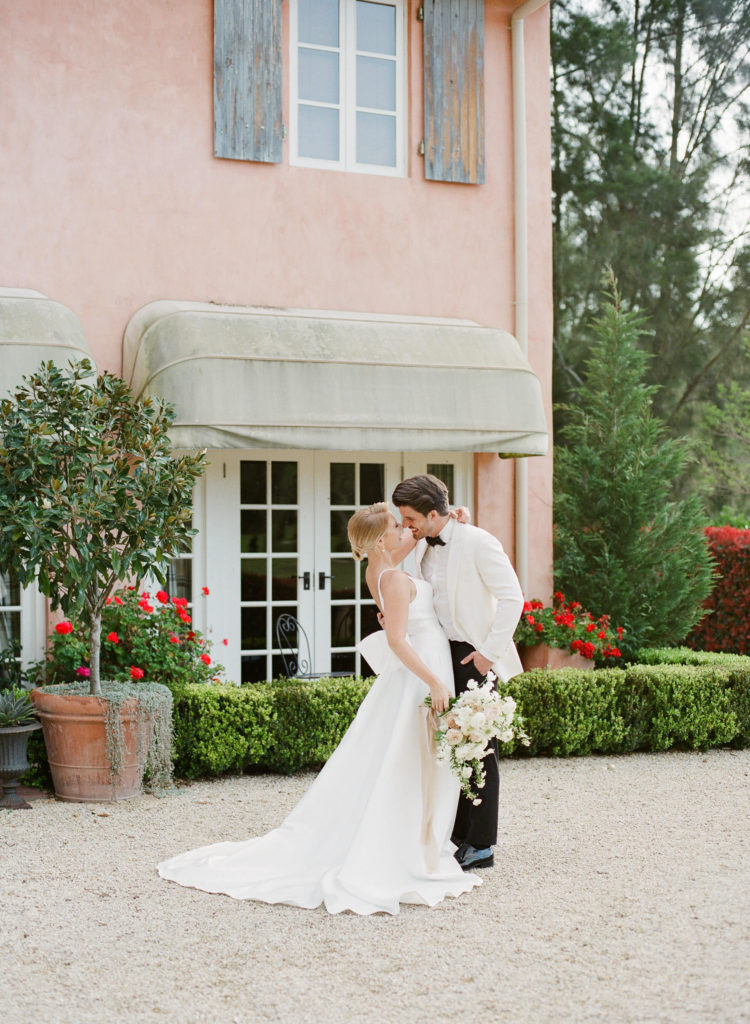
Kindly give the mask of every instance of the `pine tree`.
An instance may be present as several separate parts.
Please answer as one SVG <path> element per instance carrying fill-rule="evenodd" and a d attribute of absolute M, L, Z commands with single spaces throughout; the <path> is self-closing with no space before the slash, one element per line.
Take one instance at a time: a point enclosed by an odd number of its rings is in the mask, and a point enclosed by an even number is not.
<path fill-rule="evenodd" d="M 622 653 L 632 656 L 639 647 L 679 643 L 702 615 L 701 605 L 712 589 L 712 563 L 703 529 L 706 514 L 697 496 L 675 501 L 673 495 L 690 458 L 686 441 L 667 438 L 665 426 L 651 411 L 656 387 L 643 382 L 650 356 L 637 343 L 645 331 L 645 320 L 639 313 L 622 311 L 615 277 L 609 272 L 610 297 L 602 316 L 592 324 L 595 340 L 585 364 L 585 374 L 574 403 L 567 410 L 567 422 L 562 431 L 564 447 L 556 447 L 555 482 L 555 586 L 597 616 L 607 614 L 626 630 Z"/>

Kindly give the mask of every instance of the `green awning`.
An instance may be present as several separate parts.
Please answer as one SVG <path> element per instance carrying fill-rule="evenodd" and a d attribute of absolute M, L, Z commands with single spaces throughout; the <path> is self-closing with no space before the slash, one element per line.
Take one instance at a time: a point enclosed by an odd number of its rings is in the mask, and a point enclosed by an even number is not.
<path fill-rule="evenodd" d="M 43 361 L 51 361 L 64 368 L 71 360 L 76 361 L 86 358 L 94 362 L 84 336 L 80 322 L 70 309 L 37 291 L 20 289 L 0 288 L 0 398 L 6 398 L 21 382 L 21 378 L 35 372 Z"/>
<path fill-rule="evenodd" d="M 378 451 L 451 451 L 496 452 L 508 455 L 544 455 L 548 442 L 540 383 L 510 333 L 464 321 L 446 321 L 347 313 L 228 306 L 160 301 L 142 308 L 129 322 L 124 339 L 124 374 L 136 396 L 159 396 L 174 405 L 177 414 L 171 433 L 176 448 L 279 448 Z"/>

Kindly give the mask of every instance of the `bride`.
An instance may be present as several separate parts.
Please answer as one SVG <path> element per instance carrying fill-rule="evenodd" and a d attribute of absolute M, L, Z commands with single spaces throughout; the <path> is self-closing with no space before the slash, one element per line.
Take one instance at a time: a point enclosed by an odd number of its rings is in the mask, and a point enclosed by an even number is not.
<path fill-rule="evenodd" d="M 225 842 L 184 853 L 158 865 L 159 875 L 180 884 L 237 898 L 312 908 L 323 904 L 330 913 L 349 911 L 364 915 L 380 912 L 397 914 L 401 903 L 433 905 L 448 896 L 459 896 L 482 882 L 462 869 L 454 858 L 455 845 L 450 841 L 460 786 L 446 767 L 437 767 L 431 745 L 434 725 L 424 699 L 429 693 L 434 711 L 445 710 L 454 689 L 449 645 L 434 613 L 430 585 L 395 568 L 414 544 L 410 533 L 404 537 L 385 501 L 357 511 L 348 522 L 349 539 L 355 559 L 367 558 L 366 583 L 385 620 L 385 630 L 364 639 L 359 649 L 379 674 L 343 739 L 299 803 L 278 828 L 261 837 L 237 842 Z"/>

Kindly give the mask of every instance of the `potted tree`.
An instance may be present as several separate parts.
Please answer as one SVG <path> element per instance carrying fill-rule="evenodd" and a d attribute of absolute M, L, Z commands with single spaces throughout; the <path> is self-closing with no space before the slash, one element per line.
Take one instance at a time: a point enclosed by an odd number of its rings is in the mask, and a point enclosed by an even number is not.
<path fill-rule="evenodd" d="M 27 809 L 31 806 L 16 792 L 20 778 L 30 766 L 26 756 L 28 738 L 32 732 L 41 728 L 27 690 L 14 687 L 0 691 L 0 780 L 2 784 L 2 794 L 0 798 L 0 808 Z"/>
<path fill-rule="evenodd" d="M 139 793 L 146 761 L 167 772 L 172 693 L 156 680 L 143 680 L 140 670 L 129 683 L 112 683 L 100 678 L 101 621 L 107 600 L 122 580 L 140 581 L 149 575 L 165 581 L 166 560 L 184 551 L 194 532 L 191 527 L 193 486 L 205 467 L 205 452 L 173 457 L 167 431 L 174 415 L 169 407 L 149 399 L 135 401 L 124 381 L 108 372 L 94 379 L 92 366 L 86 359 L 63 370 L 48 362 L 16 389 L 14 396 L 0 403 L 0 569 L 14 570 L 22 586 L 34 582 L 67 617 L 84 614 L 90 626 L 88 678 L 39 687 L 30 694 L 41 719 L 56 793 L 61 799 L 90 800 L 124 799 Z"/>

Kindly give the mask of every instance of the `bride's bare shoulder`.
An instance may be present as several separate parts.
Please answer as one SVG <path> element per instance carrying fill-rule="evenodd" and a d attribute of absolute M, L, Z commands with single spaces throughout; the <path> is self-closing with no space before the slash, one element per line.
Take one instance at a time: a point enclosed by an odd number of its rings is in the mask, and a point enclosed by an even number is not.
<path fill-rule="evenodd" d="M 416 585 L 414 579 L 408 574 L 402 570 L 394 569 L 384 571 L 381 576 L 380 583 L 381 590 L 385 596 L 389 593 L 404 593 L 408 592 L 410 602 L 416 594 Z"/>

